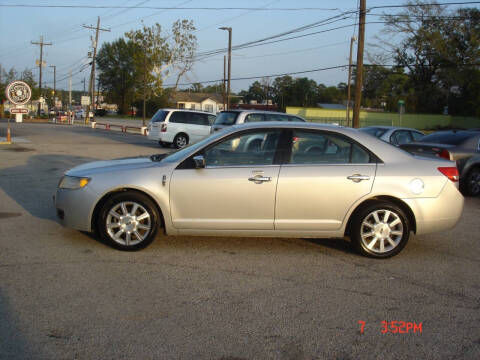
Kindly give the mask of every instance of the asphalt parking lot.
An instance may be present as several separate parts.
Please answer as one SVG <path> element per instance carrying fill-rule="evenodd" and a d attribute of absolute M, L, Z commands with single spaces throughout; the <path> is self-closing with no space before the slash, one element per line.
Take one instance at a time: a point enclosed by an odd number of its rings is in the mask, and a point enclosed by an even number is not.
<path fill-rule="evenodd" d="M 455 229 L 437 234 L 412 237 L 400 255 L 387 260 L 367 259 L 353 253 L 345 239 L 317 239 L 178 237 L 159 236 L 151 246 L 139 252 L 129 253 L 114 250 L 87 234 L 63 228 L 56 222 L 52 198 L 57 182 L 65 170 L 83 162 L 165 152 L 158 145 L 139 135 L 110 132 L 78 126 L 14 123 L 11 128 L 17 144 L 0 146 L 0 359 L 7 359 L 294 359 L 480 359 L 480 198 L 467 198 L 462 219 Z M 382 334 L 382 321 L 402 321 L 417 324 L 416 332 Z M 0 136 L 5 136 L 6 122 L 0 122 Z M 362 334 L 360 321 L 366 322 Z"/>

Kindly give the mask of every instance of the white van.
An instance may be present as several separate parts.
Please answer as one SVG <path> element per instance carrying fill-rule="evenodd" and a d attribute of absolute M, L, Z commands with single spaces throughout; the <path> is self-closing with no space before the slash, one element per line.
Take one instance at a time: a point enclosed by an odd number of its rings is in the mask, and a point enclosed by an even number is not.
<path fill-rule="evenodd" d="M 148 139 L 158 141 L 161 146 L 169 146 L 172 144 L 177 148 L 182 148 L 188 144 L 197 142 L 210 135 L 211 124 L 215 121 L 216 116 L 212 114 L 200 111 L 177 109 L 160 109 L 154 115 L 148 125 Z"/>

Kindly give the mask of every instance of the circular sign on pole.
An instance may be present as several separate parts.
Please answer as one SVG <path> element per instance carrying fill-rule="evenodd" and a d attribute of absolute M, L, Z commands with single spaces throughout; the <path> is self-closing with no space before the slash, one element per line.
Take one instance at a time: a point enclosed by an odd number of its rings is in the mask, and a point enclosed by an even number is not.
<path fill-rule="evenodd" d="M 23 105 L 27 103 L 30 99 L 32 94 L 31 89 L 28 84 L 22 81 L 13 81 L 7 85 L 6 90 L 6 96 L 8 100 L 12 103 L 16 105 Z"/>

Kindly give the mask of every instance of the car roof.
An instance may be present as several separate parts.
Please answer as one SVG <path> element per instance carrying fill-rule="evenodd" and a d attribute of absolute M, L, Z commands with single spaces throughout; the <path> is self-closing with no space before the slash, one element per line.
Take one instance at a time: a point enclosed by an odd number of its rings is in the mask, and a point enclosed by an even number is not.
<path fill-rule="evenodd" d="M 410 130 L 417 131 L 421 132 L 419 130 L 412 128 L 405 127 L 389 126 L 383 125 L 379 125 L 377 126 L 374 125 L 370 126 L 363 127 L 360 129 L 374 128 L 390 130 Z"/>
<path fill-rule="evenodd" d="M 206 114 L 210 115 L 214 115 L 215 116 L 216 114 L 200 110 L 186 109 L 168 108 L 162 108 L 158 110 L 167 111 L 171 111 L 188 112 L 192 112 Z"/>
<path fill-rule="evenodd" d="M 221 111 L 221 113 L 225 112 L 250 113 L 272 114 L 277 114 L 291 116 L 300 117 L 301 119 L 301 116 L 295 114 L 291 114 L 282 112 L 272 111 L 265 110 L 249 109 L 230 109 L 232 110 L 227 110 Z"/>

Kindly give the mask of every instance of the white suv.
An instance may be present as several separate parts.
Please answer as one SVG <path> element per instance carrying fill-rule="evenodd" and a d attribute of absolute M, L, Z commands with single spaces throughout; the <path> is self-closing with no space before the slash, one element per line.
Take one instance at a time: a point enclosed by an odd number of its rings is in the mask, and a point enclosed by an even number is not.
<path fill-rule="evenodd" d="M 182 148 L 188 144 L 197 142 L 210 135 L 211 124 L 215 121 L 216 116 L 212 114 L 200 111 L 177 109 L 160 109 L 154 115 L 148 125 L 148 139 L 158 141 L 161 146 L 169 146 L 172 144 L 177 148 Z"/>

